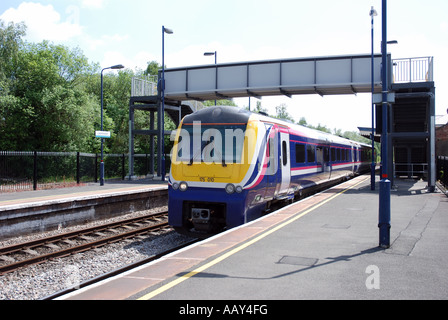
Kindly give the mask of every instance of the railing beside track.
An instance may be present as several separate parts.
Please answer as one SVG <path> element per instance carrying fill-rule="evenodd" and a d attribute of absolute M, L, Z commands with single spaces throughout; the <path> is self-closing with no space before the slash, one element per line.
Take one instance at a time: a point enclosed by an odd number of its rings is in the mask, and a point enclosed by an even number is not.
<path fill-rule="evenodd" d="M 96 154 L 77 152 L 50 152 L 28 151 L 0 151 L 0 192 L 32 190 L 54 188 L 64 186 L 69 186 L 82 183 L 98 182 L 100 155 Z M 128 173 L 128 154 L 104 154 L 105 170 L 105 179 L 119 179 L 124 180 Z M 147 154 L 134 154 L 134 171 L 136 177 L 144 178 L 152 174 L 150 165 L 151 155 Z"/>

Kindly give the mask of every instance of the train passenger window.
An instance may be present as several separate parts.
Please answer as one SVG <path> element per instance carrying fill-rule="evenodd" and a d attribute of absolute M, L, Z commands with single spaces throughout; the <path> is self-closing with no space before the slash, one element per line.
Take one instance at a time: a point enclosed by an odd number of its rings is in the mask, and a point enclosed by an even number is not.
<path fill-rule="evenodd" d="M 282 144 L 282 161 L 284 166 L 288 165 L 287 164 L 288 155 L 287 152 L 287 146 L 286 141 L 283 141 Z"/>
<path fill-rule="evenodd" d="M 311 145 L 307 145 L 307 159 L 309 163 L 314 163 L 315 161 L 315 146 Z"/>
<path fill-rule="evenodd" d="M 305 163 L 305 145 L 301 144 L 295 144 L 296 159 L 296 163 Z"/>
<path fill-rule="evenodd" d="M 277 170 L 276 166 L 276 162 L 275 155 L 279 153 L 277 152 L 275 152 L 275 146 L 274 138 L 269 138 L 269 156 L 268 173 L 271 175 L 275 174 L 276 170 Z"/>
<path fill-rule="evenodd" d="M 336 150 L 335 148 L 331 148 L 331 161 L 334 161 L 332 162 L 336 161 Z"/>
<path fill-rule="evenodd" d="M 324 162 L 329 162 L 330 156 L 329 148 L 327 147 L 325 147 L 324 150 Z"/>

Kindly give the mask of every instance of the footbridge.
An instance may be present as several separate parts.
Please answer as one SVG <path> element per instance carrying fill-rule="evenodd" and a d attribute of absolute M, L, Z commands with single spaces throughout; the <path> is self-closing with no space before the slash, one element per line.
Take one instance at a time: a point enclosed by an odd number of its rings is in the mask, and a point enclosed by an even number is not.
<path fill-rule="evenodd" d="M 355 94 L 359 92 L 371 92 L 371 55 L 360 55 L 356 56 L 339 56 L 260 61 L 176 68 L 165 70 L 166 87 L 164 96 L 169 99 L 180 100 L 202 100 L 229 99 L 239 97 L 285 95 L 289 97 L 300 94 L 317 94 L 321 95 L 340 94 Z M 381 92 L 381 55 L 374 55 L 374 84 L 377 92 Z"/>
<path fill-rule="evenodd" d="M 381 54 L 367 55 L 329 56 L 215 64 L 165 69 L 165 110 L 177 126 L 184 116 L 195 111 L 197 107 L 196 101 L 227 99 L 242 97 L 255 97 L 283 95 L 290 97 L 303 94 L 334 95 L 372 93 L 372 78 L 371 67 L 373 61 L 373 93 L 381 93 Z M 434 122 L 435 105 L 434 101 L 433 62 L 431 57 L 392 60 L 390 54 L 387 56 L 389 92 L 396 91 L 395 100 L 390 109 L 391 123 L 388 128 L 390 141 L 389 145 L 404 163 L 399 169 L 408 168 L 410 163 L 417 161 L 426 164 L 422 173 L 435 183 L 435 179 L 431 173 L 433 168 Z M 133 177 L 133 163 L 134 135 L 138 134 L 151 135 L 150 152 L 152 156 L 149 173 L 154 174 L 154 137 L 160 138 L 161 130 L 155 130 L 155 112 L 161 112 L 161 96 L 160 85 L 148 95 L 148 91 L 138 90 L 137 83 L 130 100 L 130 172 L 129 177 Z M 142 110 L 150 112 L 150 129 L 136 129 L 134 122 L 134 110 Z M 157 174 L 161 176 L 162 158 L 157 161 Z M 162 128 L 163 117 L 157 117 L 157 127 Z M 413 149 L 424 152 L 424 156 L 417 156 Z M 169 135 L 172 131 L 165 131 L 164 135 Z M 158 144 L 158 151 L 162 147 Z"/>

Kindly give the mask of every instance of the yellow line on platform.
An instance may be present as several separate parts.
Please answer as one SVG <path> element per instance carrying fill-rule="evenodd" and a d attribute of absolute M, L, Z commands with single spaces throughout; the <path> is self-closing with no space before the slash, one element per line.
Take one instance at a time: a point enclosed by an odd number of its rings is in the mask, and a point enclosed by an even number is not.
<path fill-rule="evenodd" d="M 222 261 L 240 251 L 259 241 L 269 235 L 288 225 L 293 222 L 301 218 L 337 197 L 338 196 L 355 187 L 371 178 L 366 178 L 359 182 L 321 202 L 308 209 L 273 228 L 253 239 L 224 254 L 217 258 L 180 277 L 149 293 L 144 295 L 136 300 L 148 300 L 162 293 L 175 286 L 199 273 L 204 271 L 209 268 Z"/>

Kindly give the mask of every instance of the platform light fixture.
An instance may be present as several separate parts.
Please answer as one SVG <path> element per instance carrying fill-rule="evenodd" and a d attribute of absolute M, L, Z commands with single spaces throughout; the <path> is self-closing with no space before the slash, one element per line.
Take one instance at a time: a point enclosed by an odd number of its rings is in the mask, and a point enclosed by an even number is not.
<path fill-rule="evenodd" d="M 122 69 L 125 67 L 121 64 L 117 65 L 115 65 L 110 67 L 104 68 L 101 71 L 101 131 L 103 131 L 103 71 L 108 69 L 119 70 L 117 69 Z M 103 150 L 103 137 L 101 137 L 101 152 L 100 173 L 100 186 L 104 186 L 104 171 Z"/>

